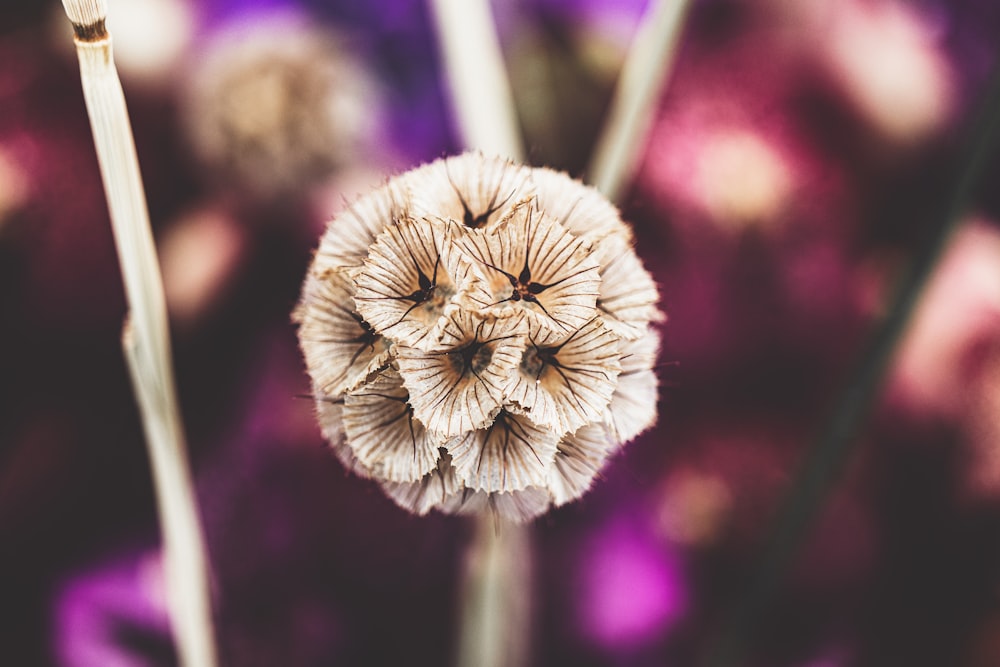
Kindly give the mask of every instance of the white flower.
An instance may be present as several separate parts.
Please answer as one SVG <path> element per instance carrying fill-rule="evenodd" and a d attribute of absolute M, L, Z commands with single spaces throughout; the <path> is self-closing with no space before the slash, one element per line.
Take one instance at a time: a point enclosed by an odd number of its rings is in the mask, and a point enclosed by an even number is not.
<path fill-rule="evenodd" d="M 505 390 L 506 400 L 515 412 L 524 412 L 533 422 L 547 427 L 560 436 L 600 419 L 615 390 L 620 369 L 619 337 L 606 328 L 601 319 L 596 317 L 567 336 L 557 336 L 541 328 L 534 330 L 524 351 L 519 366 L 511 375 Z"/>
<path fill-rule="evenodd" d="M 469 265 L 463 261 L 451 242 L 449 229 L 446 224 L 425 220 L 406 220 L 388 226 L 371 246 L 364 264 L 355 277 L 357 288 L 354 298 L 358 311 L 372 327 L 402 344 L 426 349 L 434 346 L 451 314 L 461 307 L 462 297 L 459 286 L 468 284 Z"/>
<path fill-rule="evenodd" d="M 388 370 L 379 374 L 374 380 L 353 392 L 348 393 L 344 400 L 343 417 L 345 435 L 358 461 L 373 477 L 394 482 L 408 482 L 420 479 L 436 467 L 443 438 L 427 430 L 413 415 L 413 410 L 408 403 L 408 395 L 397 372 Z"/>
<path fill-rule="evenodd" d="M 453 220 L 470 229 L 486 229 L 501 219 L 511 206 L 533 195 L 533 184 L 530 177 L 532 170 L 501 158 L 487 157 L 476 151 L 440 160 L 414 170 L 408 175 L 413 194 L 411 201 L 415 216 L 428 219 Z"/>
<path fill-rule="evenodd" d="M 397 360 L 415 415 L 431 430 L 452 437 L 487 427 L 498 414 L 503 402 L 503 389 L 512 370 L 520 359 L 525 338 L 519 327 L 509 319 L 476 320 L 469 310 L 459 310 L 452 315 L 445 328 L 446 334 L 453 344 L 434 351 L 425 351 L 415 348 L 399 346 Z"/>
<path fill-rule="evenodd" d="M 517 312 L 523 312 L 533 324 L 562 335 L 571 333 L 594 317 L 600 279 L 596 260 L 590 247 L 580 241 L 538 207 L 537 201 L 532 199 L 514 206 L 500 222 L 485 231 L 470 230 L 457 238 L 457 243 L 472 260 L 473 266 L 482 278 L 479 289 L 470 289 L 469 300 L 471 306 L 483 311 L 485 317 L 501 317 Z"/>
<path fill-rule="evenodd" d="M 657 381 L 653 370 L 660 340 L 652 324 L 663 319 L 654 282 L 634 252 L 631 232 L 614 207 L 595 191 L 560 173 L 470 153 L 437 161 L 395 178 L 353 204 L 329 224 L 303 286 L 301 303 L 294 313 L 324 435 L 348 470 L 376 480 L 397 504 L 420 515 L 434 509 L 448 513 L 493 512 L 523 522 L 584 494 L 611 454 L 656 421 Z"/>

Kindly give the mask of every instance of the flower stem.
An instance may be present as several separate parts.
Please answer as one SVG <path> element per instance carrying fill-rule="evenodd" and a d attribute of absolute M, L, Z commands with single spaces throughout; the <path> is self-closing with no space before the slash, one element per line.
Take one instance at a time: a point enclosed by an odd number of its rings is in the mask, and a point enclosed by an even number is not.
<path fill-rule="evenodd" d="M 873 334 L 825 428 L 809 450 L 781 506 L 744 595 L 733 609 L 705 663 L 714 667 L 748 664 L 745 655 L 750 637 L 807 535 L 811 523 L 848 459 L 900 339 L 921 294 L 959 221 L 966 211 L 983 174 L 1000 130 L 1000 68 L 996 68 L 978 115 L 970 126 L 966 142 L 957 157 L 953 180 L 940 210 L 932 212 L 933 225 L 916 249 L 907 270 L 902 276 L 884 319 Z"/>
<path fill-rule="evenodd" d="M 489 512 L 477 516 L 472 544 L 466 556 L 463 581 L 462 602 L 460 607 L 462 630 L 457 650 L 457 666 L 462 667 L 516 667 L 527 664 L 530 644 L 530 628 L 531 552 L 529 527 L 510 523 L 497 523 Z"/>
<path fill-rule="evenodd" d="M 671 68 L 674 61 L 681 30 L 689 5 L 689 0 L 651 0 L 622 68 L 604 128 L 598 139 L 588 170 L 588 181 L 613 201 L 618 201 L 632 176 L 646 136 L 652 123 L 656 105 L 668 81 Z"/>
<path fill-rule="evenodd" d="M 522 143 L 508 76 L 490 11 L 488 0 L 433 0 L 432 5 L 443 63 L 447 75 L 453 108 L 463 144 L 468 148 L 481 150 L 486 153 L 519 161 L 523 158 Z"/>
<path fill-rule="evenodd" d="M 108 205 L 129 308 L 122 343 L 148 446 L 164 547 L 164 567 L 169 606 L 181 661 L 186 667 L 213 667 L 216 662 L 204 549 L 174 384 L 165 300 L 134 143 L 121 84 L 114 64 L 110 36 L 105 29 L 106 7 L 103 0 L 64 0 L 65 9 L 74 26 L 83 89 Z"/>

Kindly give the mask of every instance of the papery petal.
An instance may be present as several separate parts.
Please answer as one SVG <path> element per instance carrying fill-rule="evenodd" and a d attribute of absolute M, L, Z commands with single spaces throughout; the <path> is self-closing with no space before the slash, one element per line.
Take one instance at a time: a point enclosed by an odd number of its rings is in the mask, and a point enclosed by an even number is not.
<path fill-rule="evenodd" d="M 633 339 L 642 335 L 650 322 L 661 322 L 666 318 L 657 307 L 659 296 L 656 285 L 650 274 L 646 271 L 631 245 L 613 236 L 595 244 L 595 254 L 601 266 L 601 282 L 596 304 L 609 328 L 625 338 Z"/>
<path fill-rule="evenodd" d="M 525 342 L 525 336 L 521 329 L 507 320 L 477 320 L 467 311 L 455 310 L 443 328 L 445 338 L 456 344 L 449 349 L 427 351 L 399 345 L 397 362 L 416 417 L 430 430 L 451 437 L 489 425 L 499 412 L 507 379 L 520 358 Z"/>
<path fill-rule="evenodd" d="M 456 498 L 461 497 L 463 488 L 456 475 L 449 455 L 443 452 L 435 468 L 418 481 L 401 483 L 395 482 L 384 482 L 382 486 L 390 497 L 403 508 L 422 516 L 426 514 L 432 509 L 441 508 Z"/>
<path fill-rule="evenodd" d="M 542 330 L 533 329 L 520 363 L 511 377 L 505 392 L 508 402 L 523 411 L 537 424 L 549 427 L 561 435 L 600 420 L 615 390 L 620 369 L 619 358 L 619 337 L 604 325 L 600 318 L 595 318 L 568 337 L 557 337 Z"/>
<path fill-rule="evenodd" d="M 342 270 L 330 269 L 318 271 L 312 270 L 307 277 L 303 289 L 301 302 L 293 314 L 293 319 L 299 323 L 299 342 L 312 379 L 314 391 L 318 396 L 336 397 L 365 380 L 367 376 L 388 362 L 389 354 L 387 341 L 373 331 L 354 310 L 353 285 Z"/>
<path fill-rule="evenodd" d="M 471 259 L 474 269 L 483 276 L 482 288 L 469 289 L 468 301 L 480 311 L 501 317 L 514 311 L 523 311 L 529 319 L 544 328 L 566 335 L 582 326 L 594 317 L 600 279 L 597 262 L 590 248 L 538 209 L 534 200 L 515 207 L 508 217 L 486 232 L 473 230 L 455 239 Z"/>
<path fill-rule="evenodd" d="M 651 326 L 646 328 L 641 336 L 635 339 L 620 342 L 620 354 L 621 374 L 627 374 L 649 370 L 656 365 L 660 349 L 661 336 L 658 330 Z"/>
<path fill-rule="evenodd" d="M 398 373 L 392 369 L 381 373 L 371 382 L 345 396 L 343 413 L 344 427 L 348 443 L 359 461 L 375 478 L 393 482 L 415 482 L 435 468 L 439 455 L 440 438 L 435 438 L 416 420 L 408 403 L 408 394 Z"/>
<path fill-rule="evenodd" d="M 328 224 L 314 259 L 313 270 L 318 273 L 330 267 L 353 267 L 361 265 L 377 236 L 389 225 L 407 218 L 408 205 L 406 197 L 405 177 L 399 176 L 388 181 L 382 186 L 352 202 Z"/>
<path fill-rule="evenodd" d="M 624 444 L 655 424 L 657 415 L 658 383 L 656 373 L 652 370 L 659 344 L 659 334 L 650 327 L 644 336 L 634 341 L 622 341 L 621 371 L 618 378 L 618 385 L 604 416 L 604 420 L 612 437 L 620 444 Z"/>
<path fill-rule="evenodd" d="M 500 493 L 488 493 L 481 491 L 459 493 L 448 499 L 441 508 L 446 513 L 465 515 L 479 514 L 490 511 L 514 523 L 523 523 L 535 518 L 545 512 L 550 507 L 552 500 L 547 490 L 536 487 L 528 487 L 522 490 Z"/>
<path fill-rule="evenodd" d="M 445 445 L 451 455 L 459 479 L 470 489 L 491 492 L 507 492 L 520 490 L 530 486 L 545 486 L 548 468 L 552 462 L 556 452 L 557 436 L 550 430 L 538 427 L 525 417 L 501 411 L 493 423 L 484 429 L 471 432 L 450 441 Z"/>
<path fill-rule="evenodd" d="M 609 436 L 603 425 L 588 425 L 565 437 L 559 443 L 553 467 L 549 471 L 548 484 L 555 505 L 560 506 L 579 498 L 590 488 L 593 480 L 603 466 L 608 457 L 616 448 L 616 444 Z"/>
<path fill-rule="evenodd" d="M 334 453 L 346 470 L 363 478 L 371 478 L 371 472 L 363 466 L 347 443 L 344 431 L 343 416 L 343 399 L 317 398 L 316 403 L 317 418 L 323 435 L 331 447 Z"/>
<path fill-rule="evenodd" d="M 410 175 L 410 186 L 412 194 L 412 215 L 437 220 L 453 220 L 469 228 L 487 228 L 500 220 L 512 205 L 532 195 L 533 191 L 529 175 L 530 169 L 501 158 L 484 156 L 481 152 L 469 152 L 462 155 L 441 159 L 419 168 Z"/>
<path fill-rule="evenodd" d="M 634 241 L 630 227 L 623 222 L 617 208 L 606 199 L 598 190 L 572 178 L 568 174 L 545 168 L 534 168 L 532 172 L 532 179 L 535 185 L 538 204 L 543 211 L 562 225 L 576 237 L 586 241 L 601 239 L 613 235 L 629 245 Z"/>
<path fill-rule="evenodd" d="M 355 301 L 358 311 L 377 331 L 403 345 L 428 349 L 436 345 L 440 330 L 451 312 L 459 307 L 460 296 L 470 268 L 452 248 L 446 223 L 410 220 L 387 226 L 373 245 L 363 267 L 355 276 L 357 286 Z"/>

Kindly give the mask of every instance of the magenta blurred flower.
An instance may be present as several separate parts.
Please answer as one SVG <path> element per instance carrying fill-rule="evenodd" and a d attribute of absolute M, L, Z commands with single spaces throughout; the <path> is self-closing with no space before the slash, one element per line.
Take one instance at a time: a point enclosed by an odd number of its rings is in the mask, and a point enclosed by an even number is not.
<path fill-rule="evenodd" d="M 172 644 L 167 613 L 160 555 L 156 550 L 142 550 L 124 554 L 78 574 L 59 589 L 56 595 L 54 625 L 57 639 L 56 648 L 61 667 L 146 667 L 169 662 L 172 655 Z"/>
<path fill-rule="evenodd" d="M 899 350 L 898 359 L 890 377 L 890 395 L 894 402 L 921 418 L 932 416 L 959 416 L 977 393 L 978 380 L 986 369 L 980 362 L 984 346 L 1000 344 L 1000 229 L 983 222 L 970 221 L 958 231 L 925 292 Z"/>
<path fill-rule="evenodd" d="M 634 519 L 621 512 L 617 516 L 591 534 L 582 549 L 578 575 L 578 620 L 581 632 L 586 641 L 613 653 L 626 653 L 646 647 L 666 636 L 686 610 L 688 593 L 680 558 L 659 542 Z"/>
<path fill-rule="evenodd" d="M 830 3 L 825 30 L 819 31 L 820 59 L 836 84 L 854 108 L 877 134 L 893 143 L 910 144 L 926 139 L 949 121 L 954 104 L 955 75 L 934 31 L 932 22 L 909 3 L 891 1 L 873 2 L 851 1 Z"/>

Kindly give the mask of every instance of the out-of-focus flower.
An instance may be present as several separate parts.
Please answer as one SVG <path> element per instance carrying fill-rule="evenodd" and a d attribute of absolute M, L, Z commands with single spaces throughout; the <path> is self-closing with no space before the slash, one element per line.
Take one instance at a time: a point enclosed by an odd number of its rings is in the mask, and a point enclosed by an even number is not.
<path fill-rule="evenodd" d="M 721 535 L 732 511 L 733 499 L 729 486 L 719 476 L 689 467 L 683 467 L 671 473 L 662 485 L 658 506 L 659 530 L 665 538 L 678 544 L 697 546 L 710 545 Z"/>
<path fill-rule="evenodd" d="M 953 98 L 953 74 L 943 51 L 935 42 L 932 29 L 909 4 L 891 0 L 876 2 L 853 1 L 832 3 L 829 25 L 822 32 L 822 57 L 837 83 L 875 130 L 888 140 L 902 144 L 915 143 L 941 128 L 950 116 Z"/>
<path fill-rule="evenodd" d="M 614 208 L 591 189 L 561 174 L 470 153 L 430 164 L 396 178 L 354 204 L 331 222 L 309 271 L 295 315 L 324 433 L 347 468 L 380 481 L 399 504 L 422 515 L 433 507 L 448 512 L 470 512 L 489 507 L 513 520 L 524 520 L 583 495 L 608 456 L 655 421 L 656 379 L 653 368 L 659 341 L 652 323 L 660 319 L 656 287 L 631 248 L 631 233 Z"/>
<path fill-rule="evenodd" d="M 977 355 L 983 343 L 1000 340 L 1000 232 L 995 227 L 979 222 L 969 222 L 960 229 L 925 292 L 908 331 L 901 344 L 890 383 L 893 400 L 922 416 L 956 417 L 963 412 L 976 391 L 977 381 L 984 369 Z"/>
<path fill-rule="evenodd" d="M 789 228 L 833 219 L 842 230 L 845 194 L 836 164 L 829 162 L 805 131 L 794 104 L 801 93 L 802 68 L 810 61 L 807 46 L 789 39 L 774 20 L 763 22 L 722 49 L 703 45 L 690 47 L 697 55 L 681 59 L 650 132 L 642 168 L 636 177 L 639 190 L 669 216 L 673 225 L 691 235 L 712 234 L 716 230 L 730 237 L 739 237 L 749 228 L 772 237 Z"/>
<path fill-rule="evenodd" d="M 172 320 L 179 326 L 190 326 L 203 316 L 224 291 L 242 257 L 246 242 L 245 230 L 226 212 L 217 208 L 206 207 L 192 212 L 173 222 L 160 237 L 158 246 L 166 301 Z"/>
<path fill-rule="evenodd" d="M 784 151 L 774 141 L 744 121 L 725 118 L 725 114 L 700 111 L 672 113 L 656 126 L 651 139 L 654 149 L 649 152 L 647 173 L 643 177 L 666 206 L 686 208 L 706 217 L 724 231 L 738 231 L 749 227 L 770 225 L 780 220 L 788 211 L 798 178 Z"/>
<path fill-rule="evenodd" d="M 1000 327 L 998 327 L 997 334 L 984 354 L 980 366 L 981 376 L 969 406 L 968 428 L 970 432 L 972 450 L 967 471 L 968 489 L 974 497 L 993 499 L 1000 497 L 1000 448 L 997 444 L 1000 440 Z"/>
<path fill-rule="evenodd" d="M 124 667 L 140 667 L 151 664 L 151 658 L 166 662 L 175 659 L 169 627 L 160 553 L 153 551 L 141 551 L 110 561 L 83 573 L 63 586 L 57 593 L 54 624 L 58 642 L 56 646 L 59 664 L 68 667 L 88 667 L 94 665 L 112 665 Z"/>
<path fill-rule="evenodd" d="M 215 33 L 203 53 L 199 53 L 192 63 L 191 83 L 185 101 L 185 117 L 193 148 L 212 173 L 245 190 L 264 196 L 302 193 L 344 165 L 356 162 L 362 155 L 366 161 L 378 161 L 381 154 L 378 138 L 382 98 L 376 79 L 363 62 L 351 56 L 344 40 L 289 11 L 251 14 Z"/>
<path fill-rule="evenodd" d="M 695 170 L 695 185 L 710 215 L 721 222 L 742 226 L 771 219 L 781 212 L 789 197 L 792 183 L 790 168 L 781 154 L 757 133 L 734 130 L 717 132 L 708 139 L 697 159 Z"/>
<path fill-rule="evenodd" d="M 187 0 L 111 0 L 109 10 L 109 29 L 113 36 L 116 65 L 129 85 L 144 85 L 155 84 L 172 80 L 181 69 L 185 51 L 191 44 L 195 29 L 195 15 Z"/>
<path fill-rule="evenodd" d="M 30 193 L 29 182 L 26 174 L 17 161 L 14 155 L 6 151 L 0 145 L 0 233 L 8 217 L 27 203 Z"/>
<path fill-rule="evenodd" d="M 687 593 L 680 561 L 677 555 L 658 542 L 631 519 L 621 515 L 591 535 L 582 553 L 577 589 L 579 596 L 576 606 L 582 636 L 590 643 L 619 654 L 628 654 L 663 638 L 673 623 L 680 619 L 687 606 Z"/>

